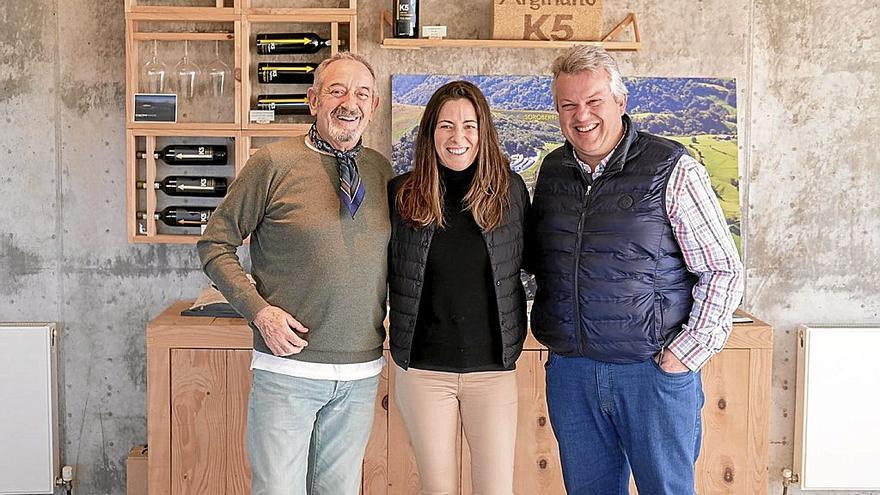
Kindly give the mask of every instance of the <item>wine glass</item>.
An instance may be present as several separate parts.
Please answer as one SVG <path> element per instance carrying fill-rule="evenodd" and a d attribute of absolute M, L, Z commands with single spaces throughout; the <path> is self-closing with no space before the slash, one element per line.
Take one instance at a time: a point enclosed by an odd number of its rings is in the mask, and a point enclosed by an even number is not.
<path fill-rule="evenodd" d="M 176 65 L 175 68 L 177 83 L 177 89 L 180 97 L 187 100 L 193 98 L 196 92 L 197 84 L 201 74 L 201 69 L 194 63 L 189 60 L 188 53 L 188 41 L 184 40 L 184 55 Z"/>
<path fill-rule="evenodd" d="M 159 61 L 157 55 L 157 40 L 153 40 L 152 54 L 152 58 L 143 65 L 141 73 L 141 77 L 143 90 L 149 93 L 164 93 L 166 81 L 165 77 L 167 72 L 165 64 Z"/>
<path fill-rule="evenodd" d="M 222 61 L 219 55 L 219 41 L 215 41 L 215 59 L 209 63 L 205 70 L 206 70 L 209 82 L 210 93 L 213 97 L 218 98 L 223 97 L 225 92 L 226 81 L 231 78 L 231 70 L 229 66 Z"/>

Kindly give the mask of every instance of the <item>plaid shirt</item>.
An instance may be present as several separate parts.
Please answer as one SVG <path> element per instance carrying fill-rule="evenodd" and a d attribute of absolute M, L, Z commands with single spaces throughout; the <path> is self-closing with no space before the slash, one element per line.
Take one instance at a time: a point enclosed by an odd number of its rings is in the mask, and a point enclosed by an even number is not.
<path fill-rule="evenodd" d="M 681 360 L 683 364 L 693 371 L 701 369 L 711 357 L 722 349 L 732 331 L 732 314 L 739 304 L 743 293 L 743 267 L 716 197 L 711 187 L 709 176 L 704 166 L 686 153 L 674 167 L 665 194 L 667 213 L 675 237 L 682 251 L 687 268 L 699 278 L 692 291 L 694 302 L 688 321 L 677 336 L 668 345 L 668 350 Z M 594 180 L 602 175 L 614 149 L 593 170 L 575 155 L 578 162 Z"/>

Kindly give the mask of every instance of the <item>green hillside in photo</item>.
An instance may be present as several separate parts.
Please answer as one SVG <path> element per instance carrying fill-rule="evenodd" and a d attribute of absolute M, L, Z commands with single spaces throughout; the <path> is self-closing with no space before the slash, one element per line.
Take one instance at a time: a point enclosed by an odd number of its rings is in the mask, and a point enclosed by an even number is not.
<path fill-rule="evenodd" d="M 672 139 L 686 146 L 690 154 L 706 167 L 729 229 L 741 253 L 741 220 L 739 188 L 736 99 L 736 85 L 734 79 L 700 78 L 650 78 L 626 78 L 626 84 L 629 91 L 628 112 L 639 130 Z M 531 192 L 534 186 L 543 157 L 564 143 L 549 89 L 550 79 L 545 76 L 464 76 L 442 75 L 395 75 L 392 79 L 392 161 L 396 173 L 403 173 L 411 167 L 416 128 L 428 99 L 439 86 L 451 80 L 466 79 L 481 87 L 489 102 L 504 152 L 510 159 L 511 168 L 522 176 Z"/>

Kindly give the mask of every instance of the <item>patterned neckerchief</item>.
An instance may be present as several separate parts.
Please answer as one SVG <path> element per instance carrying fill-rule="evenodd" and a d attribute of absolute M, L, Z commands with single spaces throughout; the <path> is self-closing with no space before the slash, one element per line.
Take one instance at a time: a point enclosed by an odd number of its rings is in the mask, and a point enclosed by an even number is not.
<path fill-rule="evenodd" d="M 358 155 L 362 149 L 362 143 L 361 139 L 352 149 L 345 151 L 340 151 L 321 138 L 317 130 L 316 123 L 313 123 L 309 131 L 309 137 L 314 147 L 320 151 L 333 155 L 336 159 L 340 185 L 339 195 L 342 202 L 346 207 L 353 219 L 365 196 L 365 188 L 360 178 L 356 161 Z"/>

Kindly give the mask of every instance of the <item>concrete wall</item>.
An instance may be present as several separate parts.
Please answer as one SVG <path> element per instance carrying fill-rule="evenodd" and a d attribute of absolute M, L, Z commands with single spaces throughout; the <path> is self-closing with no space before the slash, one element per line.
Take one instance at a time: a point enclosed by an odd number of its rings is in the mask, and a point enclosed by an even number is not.
<path fill-rule="evenodd" d="M 172 301 L 193 296 L 204 283 L 193 247 L 128 245 L 124 219 L 123 2 L 107 0 L 33 0 L 0 4 L 0 249 L 0 320 L 53 320 L 62 322 L 61 371 L 64 463 L 77 465 L 77 494 L 124 494 L 125 458 L 129 446 L 146 441 L 144 324 Z M 779 471 L 792 463 L 795 361 L 794 327 L 802 321 L 880 322 L 880 165 L 872 142 L 880 130 L 880 47 L 875 33 L 880 25 L 880 8 L 874 1 L 848 0 L 838 2 L 743 0 L 651 1 L 622 0 L 606 6 L 611 21 L 630 9 L 638 14 L 644 42 L 642 51 L 617 55 L 627 75 L 736 77 L 739 83 L 740 141 L 745 190 L 744 223 L 748 275 L 746 307 L 776 327 L 771 434 L 770 494 L 781 492 Z M 546 73 L 556 50 L 385 50 L 378 47 L 378 10 L 391 6 L 384 0 L 360 0 L 360 50 L 376 64 L 383 101 L 366 143 L 390 154 L 390 72 L 498 74 Z M 424 20 L 449 25 L 451 36 L 489 37 L 490 1 L 426 2 Z"/>

